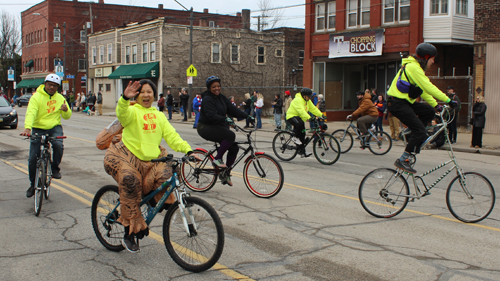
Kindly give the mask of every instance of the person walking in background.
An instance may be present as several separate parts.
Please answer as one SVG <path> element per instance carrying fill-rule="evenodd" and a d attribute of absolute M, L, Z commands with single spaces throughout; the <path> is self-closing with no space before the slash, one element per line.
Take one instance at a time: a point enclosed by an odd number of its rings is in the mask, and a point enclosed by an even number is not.
<path fill-rule="evenodd" d="M 376 128 L 376 130 L 383 131 L 383 125 L 382 127 L 384 113 L 386 110 L 386 102 L 383 97 L 382 95 L 379 95 L 377 100 L 374 104 L 377 108 L 378 112 L 378 116 L 377 120 L 375 124 Z"/>
<path fill-rule="evenodd" d="M 161 113 L 162 112 L 164 111 L 165 101 L 165 97 L 164 99 L 163 94 L 160 94 L 159 97 L 159 99 L 157 103 L 158 107 L 158 109 Z"/>
<path fill-rule="evenodd" d="M 279 94 L 276 94 L 275 97 L 274 102 L 273 100 L 272 104 L 274 108 L 273 110 L 276 127 L 275 131 L 280 131 L 281 129 L 281 119 L 283 104 L 283 102 Z"/>
<path fill-rule="evenodd" d="M 288 110 L 293 99 L 293 98 L 290 93 L 291 92 L 287 90 L 286 92 L 285 90 L 285 107 L 284 105 L 285 121 L 286 126 L 285 128 L 286 130 L 290 130 L 292 129 L 292 125 L 289 122 L 286 117 L 286 114 Z"/>
<path fill-rule="evenodd" d="M 229 99 L 232 105 L 236 107 L 238 106 L 236 105 L 234 96 L 230 96 Z"/>
<path fill-rule="evenodd" d="M 261 92 L 256 92 L 257 97 L 257 101 L 255 103 L 255 111 L 257 122 L 257 129 L 261 129 L 262 127 L 262 122 L 261 118 L 262 110 L 264 106 L 264 98 Z"/>
<path fill-rule="evenodd" d="M 173 95 L 172 97 L 171 93 L 169 89 L 167 92 L 167 98 L 166 102 L 168 111 L 168 120 L 170 120 L 172 119 L 173 107 Z"/>
<path fill-rule="evenodd" d="M 98 115 L 102 116 L 103 115 L 102 112 L 102 103 L 103 101 L 101 92 L 98 92 L 97 97 L 97 102 L 96 100 L 98 111 Z"/>
<path fill-rule="evenodd" d="M 199 118 L 201 108 L 202 100 L 201 95 L 202 94 L 198 93 L 193 100 L 193 111 L 196 115 L 195 117 L 195 121 L 193 127 L 193 128 L 197 128 L 197 126 Z"/>
<path fill-rule="evenodd" d="M 386 116 L 386 120 L 387 118 L 390 127 L 391 133 L 391 137 L 393 141 L 398 141 L 399 136 L 400 132 L 400 124 L 399 119 L 394 116 L 393 114 L 388 111 L 387 110 Z"/>
<path fill-rule="evenodd" d="M 311 98 L 312 103 L 317 107 L 318 99 L 317 93 L 313 92 Z M 310 127 L 310 128 L 314 128 L 315 127 L 315 123 L 313 121 L 309 121 Z M 313 117 L 315 116 L 311 113 L 308 114 L 312 117 Z"/>
<path fill-rule="evenodd" d="M 459 98 L 456 94 L 453 86 L 448 86 L 447 89 L 448 97 L 452 100 L 457 102 L 458 106 L 451 111 L 450 112 L 452 115 L 453 120 L 449 123 L 448 124 L 449 137 L 451 144 L 455 144 L 457 139 L 457 121 L 459 112 L 461 108 L 461 102 Z"/>
<path fill-rule="evenodd" d="M 71 109 L 72 111 L 75 105 L 75 93 L 71 91 L 70 94 L 70 103 L 69 103 L 71 107 Z"/>
<path fill-rule="evenodd" d="M 373 103 L 376 103 L 378 99 L 378 93 L 377 89 L 373 88 L 370 92 L 370 89 L 366 89 L 365 92 L 366 93 L 372 94 L 371 95 L 371 99 Z"/>
<path fill-rule="evenodd" d="M 255 109 L 255 103 L 257 100 L 257 94 L 259 93 L 258 91 L 254 91 L 252 95 L 251 96 L 251 102 L 252 100 L 251 109 L 251 117 L 252 115 L 255 119 L 256 114 Z"/>
<path fill-rule="evenodd" d="M 189 99 L 189 95 L 184 87 L 183 89 L 182 87 L 180 98 L 181 105 L 183 110 L 184 117 L 182 121 L 187 121 L 188 115 L 187 113 L 188 109 Z"/>
<path fill-rule="evenodd" d="M 87 98 L 85 92 L 82 92 L 81 96 L 80 107 L 82 108 L 82 112 L 86 107 L 86 102 Z"/>
<path fill-rule="evenodd" d="M 244 105 L 244 112 L 251 116 L 251 109 L 252 101 L 249 93 L 246 93 L 245 96 L 245 101 L 241 103 Z M 248 128 L 251 126 L 249 126 L 250 124 L 249 119 L 246 119 L 246 124 L 244 128 Z"/>
<path fill-rule="evenodd" d="M 75 103 L 76 111 L 78 112 L 80 111 L 81 99 L 82 94 L 80 93 L 78 93 L 75 99 Z"/>
<path fill-rule="evenodd" d="M 471 121 L 471 125 L 473 126 L 472 132 L 472 136 L 471 147 L 482 148 L 482 139 L 483 131 L 485 124 L 485 114 L 487 107 L 484 102 L 484 97 L 477 94 L 475 103 L 473 107 L 473 113 L 474 117 Z"/>

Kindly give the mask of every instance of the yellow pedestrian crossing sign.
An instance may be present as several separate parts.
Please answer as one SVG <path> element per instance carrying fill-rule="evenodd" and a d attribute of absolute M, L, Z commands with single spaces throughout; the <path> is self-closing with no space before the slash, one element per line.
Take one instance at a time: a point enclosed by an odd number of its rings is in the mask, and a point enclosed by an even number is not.
<path fill-rule="evenodd" d="M 188 77 L 190 77 L 194 76 L 195 78 L 197 75 L 197 71 L 195 67 L 192 64 L 187 68 L 186 73 Z"/>

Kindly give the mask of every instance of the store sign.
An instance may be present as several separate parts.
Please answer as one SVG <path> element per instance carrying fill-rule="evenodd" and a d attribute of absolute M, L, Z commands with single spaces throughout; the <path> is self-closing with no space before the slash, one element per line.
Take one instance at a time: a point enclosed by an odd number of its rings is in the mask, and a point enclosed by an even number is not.
<path fill-rule="evenodd" d="M 14 72 L 14 67 L 10 66 L 8 68 L 8 81 L 15 81 L 14 75 L 15 71 Z"/>
<path fill-rule="evenodd" d="M 384 29 L 376 29 L 376 30 L 342 33 L 330 35 L 329 46 L 329 58 L 349 57 L 368 56 L 382 56 Z"/>

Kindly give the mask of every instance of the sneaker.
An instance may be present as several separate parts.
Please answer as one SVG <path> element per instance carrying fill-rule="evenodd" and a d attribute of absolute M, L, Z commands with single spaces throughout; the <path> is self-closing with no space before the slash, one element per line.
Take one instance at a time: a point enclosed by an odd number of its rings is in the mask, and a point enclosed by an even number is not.
<path fill-rule="evenodd" d="M 409 159 L 404 160 L 406 161 L 401 162 L 400 159 L 397 159 L 394 164 L 395 166 L 396 167 L 403 170 L 404 171 L 408 173 L 413 174 L 417 173 L 417 171 L 411 167 Z"/>
<path fill-rule="evenodd" d="M 123 238 L 122 241 L 122 246 L 126 248 L 129 252 L 135 253 L 140 251 L 140 248 L 138 243 L 135 238 L 135 235 L 128 235 L 128 236 Z"/>
<path fill-rule="evenodd" d="M 34 186 L 30 186 L 28 190 L 26 192 L 26 197 L 29 198 L 33 196 L 35 191 L 34 188 Z"/>
<path fill-rule="evenodd" d="M 233 185 L 230 175 L 224 176 L 226 175 L 221 174 L 220 179 L 221 179 L 221 183 L 224 185 L 226 185 L 233 186 Z"/>
<path fill-rule="evenodd" d="M 281 131 L 281 129 L 277 128 L 275 129 L 273 130 L 275 131 Z"/>
<path fill-rule="evenodd" d="M 292 140 L 295 144 L 300 145 L 303 143 L 296 137 L 292 137 Z"/>
<path fill-rule="evenodd" d="M 226 166 L 221 159 L 217 159 L 213 161 L 214 165 L 218 167 L 219 168 L 227 168 L 227 164 Z"/>
<path fill-rule="evenodd" d="M 61 177 L 62 177 L 60 172 L 56 172 L 58 173 L 53 173 L 52 176 L 52 178 L 57 179 L 61 179 Z"/>
<path fill-rule="evenodd" d="M 311 156 L 312 154 L 313 153 L 309 153 L 303 152 L 305 153 L 301 154 L 301 158 L 306 158 Z"/>

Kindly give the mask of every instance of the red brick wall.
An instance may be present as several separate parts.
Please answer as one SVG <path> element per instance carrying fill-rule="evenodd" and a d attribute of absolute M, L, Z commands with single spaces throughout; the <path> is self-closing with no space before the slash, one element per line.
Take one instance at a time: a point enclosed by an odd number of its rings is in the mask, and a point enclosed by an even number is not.
<path fill-rule="evenodd" d="M 475 42 L 493 42 L 500 41 L 500 1 L 496 0 L 475 0 Z"/>

